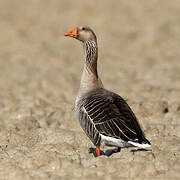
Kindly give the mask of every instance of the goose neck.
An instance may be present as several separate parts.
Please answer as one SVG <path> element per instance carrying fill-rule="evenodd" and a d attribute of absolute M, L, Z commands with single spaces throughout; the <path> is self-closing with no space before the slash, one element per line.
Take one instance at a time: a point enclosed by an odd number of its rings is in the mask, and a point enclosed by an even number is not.
<path fill-rule="evenodd" d="M 84 48 L 85 60 L 84 64 L 86 69 L 87 69 L 88 73 L 90 70 L 90 73 L 93 73 L 97 78 L 98 76 L 97 69 L 97 65 L 98 53 L 97 42 L 91 40 L 87 40 L 89 41 L 84 42 Z"/>
<path fill-rule="evenodd" d="M 97 43 L 93 41 L 88 41 L 84 43 L 84 47 L 85 57 L 84 67 L 81 79 L 80 87 L 77 100 L 78 99 L 88 92 L 89 92 L 96 89 L 104 87 L 103 86 L 103 85 L 99 77 L 98 78 L 97 67 L 97 58 L 98 54 Z"/>

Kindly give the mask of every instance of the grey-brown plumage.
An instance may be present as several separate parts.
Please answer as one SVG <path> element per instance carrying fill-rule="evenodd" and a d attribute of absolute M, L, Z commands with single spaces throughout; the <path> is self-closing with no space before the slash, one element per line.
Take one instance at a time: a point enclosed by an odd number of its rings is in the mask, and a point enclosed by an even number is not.
<path fill-rule="evenodd" d="M 79 91 L 76 101 L 75 106 L 76 112 L 81 126 L 84 131 L 89 138 L 96 147 L 99 147 L 102 143 L 109 146 L 122 147 L 126 147 L 135 146 L 143 148 L 150 147 L 151 145 L 149 141 L 145 137 L 136 117 L 129 106 L 124 99 L 120 96 L 103 88 L 103 85 L 98 75 L 97 68 L 98 50 L 97 45 L 97 41 L 96 37 L 94 33 L 90 28 L 86 27 L 81 27 L 77 28 L 64 35 L 73 37 L 83 42 L 83 45 L 85 57 L 84 67 Z"/>

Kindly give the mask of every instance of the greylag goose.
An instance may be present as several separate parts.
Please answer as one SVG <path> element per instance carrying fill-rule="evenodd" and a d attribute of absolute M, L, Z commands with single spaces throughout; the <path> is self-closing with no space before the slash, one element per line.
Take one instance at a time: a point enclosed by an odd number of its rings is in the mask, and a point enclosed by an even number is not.
<path fill-rule="evenodd" d="M 144 134 L 141 128 L 135 115 L 129 106 L 123 98 L 117 94 L 116 94 L 105 89 L 98 75 L 97 68 L 98 50 L 97 43 L 97 39 L 95 33 L 88 27 L 78 27 L 64 34 L 66 36 L 72 37 L 82 42 L 85 56 L 84 67 L 81 79 L 79 92 L 75 103 L 75 108 L 81 127 L 92 142 L 94 144 L 95 148 L 94 147 L 95 156 L 100 156 L 102 151 L 100 149 L 100 145 L 104 145 L 116 147 L 118 153 L 122 147 L 134 147 L 147 148 L 151 146 L 151 143 L 146 139 Z"/>

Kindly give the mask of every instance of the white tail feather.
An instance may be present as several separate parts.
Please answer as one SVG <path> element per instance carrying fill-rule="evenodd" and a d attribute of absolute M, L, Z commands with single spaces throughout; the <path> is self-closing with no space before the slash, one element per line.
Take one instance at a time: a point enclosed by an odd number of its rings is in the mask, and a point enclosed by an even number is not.
<path fill-rule="evenodd" d="M 134 146 L 142 148 L 150 148 L 151 146 L 151 145 L 147 143 L 141 144 L 136 142 L 128 141 L 128 143 L 133 145 Z"/>

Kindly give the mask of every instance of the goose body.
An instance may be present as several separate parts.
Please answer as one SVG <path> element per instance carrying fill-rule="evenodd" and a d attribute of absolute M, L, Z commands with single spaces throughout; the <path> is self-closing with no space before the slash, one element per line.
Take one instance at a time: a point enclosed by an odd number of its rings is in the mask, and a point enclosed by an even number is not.
<path fill-rule="evenodd" d="M 120 148 L 127 147 L 136 146 L 142 148 L 147 148 L 151 146 L 150 142 L 146 139 L 144 134 L 135 115 L 129 106 L 123 98 L 117 94 L 109 91 L 105 89 L 98 75 L 97 68 L 98 51 L 97 44 L 97 40 L 95 35 L 93 31 L 88 27 L 79 27 L 65 34 L 67 36 L 73 37 L 83 42 L 83 45 L 85 57 L 84 67 L 81 79 L 80 87 L 78 95 L 76 99 L 75 106 L 77 116 L 79 120 L 81 126 L 84 131 L 89 138 L 96 147 L 96 155 L 99 156 L 100 154 L 100 148 L 99 148 L 101 144 Z"/>

